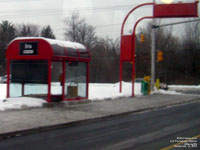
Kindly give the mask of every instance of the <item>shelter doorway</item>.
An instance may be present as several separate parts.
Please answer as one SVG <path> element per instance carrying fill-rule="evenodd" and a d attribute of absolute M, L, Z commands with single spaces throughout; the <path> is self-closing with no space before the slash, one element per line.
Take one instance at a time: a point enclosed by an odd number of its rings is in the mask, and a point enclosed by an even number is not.
<path fill-rule="evenodd" d="M 87 63 L 81 62 L 66 62 L 65 67 L 66 67 L 65 72 L 65 98 L 68 99 L 74 99 L 72 98 L 77 97 L 79 99 L 85 97 L 87 97 L 87 80 L 86 73 L 87 67 Z"/>

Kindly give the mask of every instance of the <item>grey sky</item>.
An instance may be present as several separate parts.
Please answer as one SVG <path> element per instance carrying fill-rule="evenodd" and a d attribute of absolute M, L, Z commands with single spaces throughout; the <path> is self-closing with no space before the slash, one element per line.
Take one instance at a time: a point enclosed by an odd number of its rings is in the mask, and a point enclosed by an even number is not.
<path fill-rule="evenodd" d="M 88 23 L 96 27 L 97 35 L 104 37 L 107 36 L 114 38 L 119 37 L 120 33 L 120 27 L 123 20 L 125 16 L 131 9 L 137 5 L 142 3 L 152 2 L 148 0 L 0 0 L 0 21 L 4 20 L 8 20 L 14 23 L 33 23 L 41 25 L 51 25 L 58 39 L 64 39 L 63 34 L 63 30 L 64 26 L 63 22 L 64 18 L 69 17 L 73 11 L 80 11 L 80 16 L 85 18 Z M 132 28 L 133 24 L 137 18 L 139 18 L 143 16 L 152 15 L 152 7 L 147 7 L 139 10 L 134 13 L 127 22 L 126 27 L 126 33 Z M 193 1 L 195 0 L 184 0 L 184 2 Z M 160 3 L 160 0 L 155 1 Z M 144 25 L 144 22 L 139 25 Z M 174 1 L 177 2 L 177 0 Z"/>

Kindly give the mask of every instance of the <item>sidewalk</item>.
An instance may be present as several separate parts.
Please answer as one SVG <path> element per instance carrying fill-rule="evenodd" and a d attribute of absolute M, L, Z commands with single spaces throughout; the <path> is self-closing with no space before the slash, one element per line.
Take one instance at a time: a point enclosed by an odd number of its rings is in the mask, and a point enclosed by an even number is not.
<path fill-rule="evenodd" d="M 159 94 L 161 95 L 156 95 L 144 96 L 132 98 L 123 98 L 112 100 L 98 101 L 90 102 L 85 104 L 81 104 L 71 105 L 64 103 L 61 105 L 55 106 L 51 108 L 35 108 L 20 110 L 14 110 L 4 111 L 0 112 L 0 137 L 12 132 L 27 130 L 34 128 L 35 129 L 40 129 L 43 127 L 50 127 L 59 124 L 63 124 L 75 122 L 89 119 L 98 118 L 125 113 L 133 112 L 137 112 L 154 109 L 167 107 L 168 106 L 186 103 L 195 102 L 200 102 L 200 95 L 163 95 Z"/>

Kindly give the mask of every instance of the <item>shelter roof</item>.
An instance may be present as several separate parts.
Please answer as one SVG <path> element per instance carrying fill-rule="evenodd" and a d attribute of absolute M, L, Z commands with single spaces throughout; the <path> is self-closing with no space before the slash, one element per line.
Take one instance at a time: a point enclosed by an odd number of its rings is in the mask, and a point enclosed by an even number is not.
<path fill-rule="evenodd" d="M 90 59 L 90 54 L 88 49 L 82 44 L 74 42 L 67 41 L 63 41 L 51 39 L 40 37 L 18 37 L 11 41 L 9 45 L 8 46 L 6 53 L 6 57 L 11 59 L 20 58 L 30 58 L 35 59 L 33 58 L 40 59 L 44 59 L 53 58 L 51 59 L 58 58 L 73 58 Z"/>

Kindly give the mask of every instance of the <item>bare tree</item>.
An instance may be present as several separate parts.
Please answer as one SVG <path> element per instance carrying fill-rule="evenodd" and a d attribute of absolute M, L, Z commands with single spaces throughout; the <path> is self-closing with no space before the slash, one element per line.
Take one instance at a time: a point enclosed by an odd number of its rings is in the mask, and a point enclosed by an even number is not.
<path fill-rule="evenodd" d="M 33 24 L 19 24 L 15 25 L 15 26 L 17 33 L 16 32 L 17 36 L 24 37 L 36 37 L 40 36 L 40 30 L 41 30 L 39 25 Z"/>
<path fill-rule="evenodd" d="M 200 39 L 200 23 L 198 22 L 192 22 L 190 23 L 185 24 L 184 28 L 184 32 L 185 34 L 183 36 L 182 47 L 183 45 L 184 59 L 185 61 L 183 62 L 185 66 L 185 70 L 184 68 L 185 74 L 191 75 L 193 78 L 197 78 L 198 80 L 200 73 L 200 45 L 199 47 Z"/>
<path fill-rule="evenodd" d="M 66 18 L 64 22 L 66 26 L 64 36 L 65 34 L 65 39 L 68 40 L 75 42 L 78 42 L 83 44 L 87 46 L 89 49 L 93 47 L 95 43 L 97 38 L 95 32 L 95 28 L 92 26 L 86 23 L 86 20 L 84 18 L 80 18 L 79 13 L 75 12 L 73 12 L 70 18 Z"/>
<path fill-rule="evenodd" d="M 90 78 L 91 82 L 106 82 L 104 83 L 111 82 L 118 82 L 119 78 L 119 39 L 115 40 L 111 39 L 107 37 L 107 38 L 104 39 L 100 38 L 99 37 L 95 45 L 91 50 L 92 59 L 90 65 L 91 70 L 90 74 Z"/>
<path fill-rule="evenodd" d="M 64 34 L 66 40 L 69 40 L 73 42 L 78 41 L 79 41 L 78 33 L 79 31 L 78 32 L 78 27 L 84 22 L 86 21 L 82 18 L 81 19 L 78 12 L 73 12 L 71 16 L 71 17 L 66 18 L 64 21 L 64 22 L 66 26 Z"/>
<path fill-rule="evenodd" d="M 168 27 L 170 28 L 160 28 L 156 30 L 156 51 L 159 50 L 163 51 L 164 59 L 162 62 L 157 62 L 156 65 L 156 77 L 161 79 L 162 82 L 171 81 L 175 81 L 178 77 L 177 66 L 178 62 L 177 61 L 179 57 L 178 54 L 179 49 L 180 51 L 180 45 L 179 38 L 173 35 L 173 27 Z M 146 75 L 150 75 L 151 57 L 151 25 L 151 21 L 145 28 L 141 28 L 139 33 L 137 37 L 138 37 L 136 43 L 136 77 L 142 77 Z M 140 41 L 140 33 L 144 34 L 144 41 L 142 44 Z"/>

